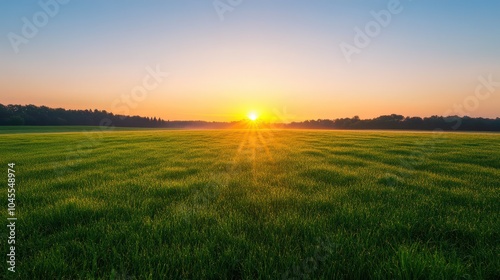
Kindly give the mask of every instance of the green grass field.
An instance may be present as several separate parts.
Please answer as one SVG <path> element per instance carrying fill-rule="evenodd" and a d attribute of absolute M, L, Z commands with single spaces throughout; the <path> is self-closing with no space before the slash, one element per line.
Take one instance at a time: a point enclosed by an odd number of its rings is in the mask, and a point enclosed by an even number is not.
<path fill-rule="evenodd" d="M 342 279 L 500 279 L 500 134 L 397 132 L 376 131 L 234 130 L 187 131 L 151 130 L 101 132 L 95 127 L 85 134 L 69 127 L 52 134 L 39 131 L 4 131 L 0 139 L 4 179 L 7 183 L 7 163 L 16 162 L 16 274 L 4 269 L 6 278 L 31 279 Z M 1 251 L 6 260 L 8 233 L 3 225 Z M 5 201 L 1 217 L 7 225 L 7 205 Z M 3 189 L 4 202 L 7 197 L 7 188 Z"/>

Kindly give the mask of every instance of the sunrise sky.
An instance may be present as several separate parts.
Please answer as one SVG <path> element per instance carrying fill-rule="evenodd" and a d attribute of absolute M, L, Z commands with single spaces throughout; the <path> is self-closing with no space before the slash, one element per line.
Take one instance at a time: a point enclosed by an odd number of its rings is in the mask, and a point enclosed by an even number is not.
<path fill-rule="evenodd" d="M 37 1 L 0 1 L 0 8 L 0 104 L 31 104 L 72 109 L 103 109 L 108 111 L 176 120 L 230 121 L 245 118 L 251 110 L 266 118 L 286 121 L 359 116 L 364 119 L 392 113 L 414 116 L 444 115 L 465 104 L 465 113 L 471 116 L 500 117 L 500 85 L 488 98 L 474 99 L 479 75 L 500 82 L 500 1 L 469 1 L 401 0 L 398 6 L 390 0 L 381 1 L 283 0 L 268 1 L 245 0 L 224 13 L 218 13 L 212 1 L 91 1 L 73 0 L 63 4 L 50 0 L 41 0 L 49 6 L 44 7 Z M 399 12 L 391 13 L 391 20 L 382 26 L 372 39 L 348 60 L 340 47 L 343 42 L 355 46 L 356 28 L 364 29 L 381 10 L 388 10 L 388 5 Z M 139 98 L 126 100 L 146 78 L 151 89 Z M 170 73 L 153 88 L 156 80 L 148 78 L 148 67 Z M 39 30 L 24 35 L 26 21 Z"/>

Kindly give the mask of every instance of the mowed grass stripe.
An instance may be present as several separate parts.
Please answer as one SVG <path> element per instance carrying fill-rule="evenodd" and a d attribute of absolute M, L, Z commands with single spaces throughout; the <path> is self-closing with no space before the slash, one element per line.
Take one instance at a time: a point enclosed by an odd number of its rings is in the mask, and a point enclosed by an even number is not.
<path fill-rule="evenodd" d="M 394 278 L 495 279 L 500 277 L 499 251 L 500 173 L 498 162 L 500 138 L 499 134 L 326 131 L 279 130 L 275 131 L 218 130 L 210 131 L 127 130 L 102 133 L 61 132 L 57 133 L 3 134 L 0 143 L 3 161 L 16 161 L 18 216 L 18 278 L 23 279 L 82 278 L 195 279 L 268 279 L 302 277 L 321 279 Z"/>

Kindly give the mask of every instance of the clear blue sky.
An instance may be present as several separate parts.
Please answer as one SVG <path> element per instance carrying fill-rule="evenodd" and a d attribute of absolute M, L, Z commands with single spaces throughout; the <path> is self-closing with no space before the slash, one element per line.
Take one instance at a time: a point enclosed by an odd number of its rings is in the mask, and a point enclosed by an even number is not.
<path fill-rule="evenodd" d="M 495 81 L 500 81 L 500 1 L 462 1 L 400 0 L 402 12 L 392 15 L 391 21 L 358 53 L 352 54 L 349 63 L 340 47 L 343 42 L 354 46 L 355 27 L 363 28 L 374 19 L 371 13 L 387 9 L 388 1 L 270 0 L 266 1 L 246 0 L 224 13 L 222 22 L 212 1 L 197 0 L 157 1 L 90 1 L 74 0 L 59 5 L 58 12 L 25 43 L 13 48 L 9 34 L 22 35 L 23 16 L 33 23 L 33 16 L 44 11 L 38 1 L 0 1 L 0 69 L 1 103 L 31 104 L 70 108 L 95 108 L 115 111 L 126 106 L 129 113 L 173 119 L 233 120 L 252 110 L 268 116 L 285 108 L 291 119 L 329 118 L 353 116 L 370 117 L 391 113 L 426 116 L 454 112 L 465 102 L 473 102 L 461 110 L 470 116 L 500 117 L 500 88 L 475 104 L 474 92 L 478 85 L 478 77 L 491 75 Z M 170 74 L 147 94 L 146 98 L 127 104 L 122 99 L 148 75 L 147 67 L 155 67 Z"/>

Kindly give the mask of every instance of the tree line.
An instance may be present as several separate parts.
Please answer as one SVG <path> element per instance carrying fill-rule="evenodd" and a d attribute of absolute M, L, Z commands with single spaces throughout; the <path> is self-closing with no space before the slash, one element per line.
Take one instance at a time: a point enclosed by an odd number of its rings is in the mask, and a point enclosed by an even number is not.
<path fill-rule="evenodd" d="M 310 120 L 302 122 L 293 122 L 284 126 L 287 128 L 310 129 L 388 129 L 411 130 L 432 130 L 455 131 L 500 131 L 500 118 L 493 119 L 483 118 L 474 118 L 466 116 L 462 117 L 456 116 L 434 116 L 422 118 L 420 117 L 405 117 L 401 115 L 392 114 L 380 116 L 372 119 L 361 119 L 357 116 L 350 118 L 340 118 L 333 120 L 326 119 Z"/>
<path fill-rule="evenodd" d="M 160 118 L 152 117 L 154 118 L 135 116 L 131 116 L 115 115 L 104 110 L 68 110 L 60 108 L 50 108 L 45 106 L 25 105 L 6 105 L 0 104 L 0 125 L 20 125 L 43 126 L 75 125 L 94 126 L 100 126 L 104 125 L 108 126 L 127 127 L 160 127 L 166 122 Z"/>
<path fill-rule="evenodd" d="M 116 115 L 104 110 L 68 110 L 60 108 L 50 108 L 45 106 L 25 105 L 0 105 L 0 125 L 23 125 L 44 126 L 74 125 L 97 126 L 136 127 L 171 128 L 195 128 L 210 129 L 243 128 L 249 126 L 248 121 L 218 122 L 196 121 L 167 121 L 160 118 L 150 117 Z M 407 117 L 395 114 L 390 114 L 371 119 L 361 119 L 357 116 L 349 118 L 306 120 L 302 122 L 282 123 L 273 123 L 257 122 L 258 126 L 264 128 L 309 129 L 382 129 L 417 130 L 469 131 L 500 131 L 500 118 L 493 119 L 452 116 L 434 116 L 422 118 L 418 117 Z"/>

